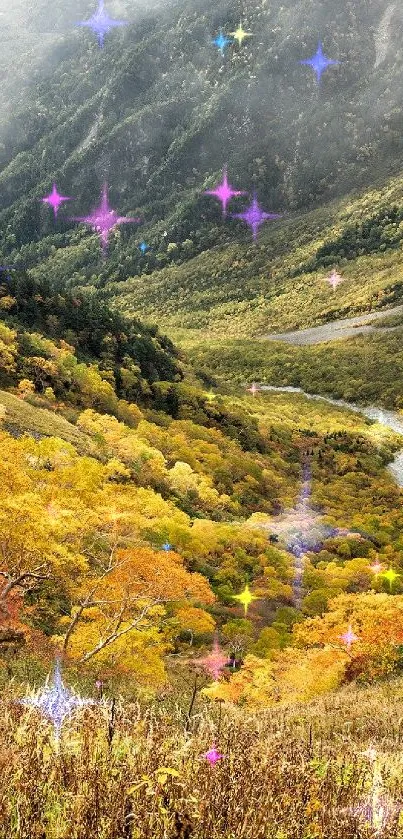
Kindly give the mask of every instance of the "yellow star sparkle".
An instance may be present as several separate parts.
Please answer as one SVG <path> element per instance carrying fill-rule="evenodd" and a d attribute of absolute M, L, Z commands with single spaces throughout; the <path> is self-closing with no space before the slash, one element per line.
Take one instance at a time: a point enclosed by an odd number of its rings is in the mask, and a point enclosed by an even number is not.
<path fill-rule="evenodd" d="M 388 571 L 384 572 L 381 576 L 385 578 L 389 583 L 391 589 L 394 581 L 401 576 L 401 575 L 396 572 L 393 568 L 389 568 Z"/>
<path fill-rule="evenodd" d="M 248 584 L 246 584 L 244 591 L 239 594 L 232 597 L 240 602 L 244 606 L 245 616 L 246 616 L 250 603 L 254 600 L 258 598 L 251 593 Z"/>
<path fill-rule="evenodd" d="M 253 33 L 245 31 L 242 26 L 242 21 L 240 21 L 239 26 L 234 32 L 230 33 L 231 37 L 238 41 L 240 47 L 242 45 L 244 39 L 253 35 Z"/>

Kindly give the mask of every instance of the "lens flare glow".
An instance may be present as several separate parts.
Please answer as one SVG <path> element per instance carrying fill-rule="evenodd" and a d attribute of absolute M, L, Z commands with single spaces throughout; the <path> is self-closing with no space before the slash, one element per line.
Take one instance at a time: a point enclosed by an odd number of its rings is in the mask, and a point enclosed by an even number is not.
<path fill-rule="evenodd" d="M 251 228 L 254 242 L 257 240 L 258 232 L 260 227 L 264 222 L 281 218 L 281 214 L 265 212 L 259 205 L 256 194 L 254 196 L 252 202 L 246 210 L 241 213 L 232 213 L 231 218 L 240 220 L 247 224 Z"/>
<path fill-rule="evenodd" d="M 331 274 L 326 278 L 326 281 L 332 288 L 334 292 L 338 286 L 339 285 L 344 282 L 344 281 L 343 277 L 334 270 L 333 270 Z"/>
<path fill-rule="evenodd" d="M 217 37 L 213 39 L 213 44 L 218 48 L 222 55 L 224 55 L 224 51 L 227 46 L 231 43 L 232 43 L 232 39 L 227 37 L 221 31 Z"/>
<path fill-rule="evenodd" d="M 349 625 L 347 632 L 346 632 L 340 636 L 340 640 L 342 640 L 348 650 L 350 650 L 353 643 L 359 640 L 359 638 L 353 633 L 351 625 Z"/>
<path fill-rule="evenodd" d="M 212 651 L 205 657 L 197 659 L 195 663 L 201 666 L 213 677 L 214 681 L 218 681 L 221 674 L 228 662 L 228 656 L 225 655 L 221 649 L 217 638 L 215 637 Z"/>
<path fill-rule="evenodd" d="M 375 576 L 376 576 L 380 575 L 383 569 L 382 563 L 376 562 L 369 566 L 369 570 L 371 570 Z"/>
<path fill-rule="evenodd" d="M 260 389 L 256 383 L 254 381 L 251 386 L 248 388 L 247 389 L 248 393 L 249 391 L 254 398 L 256 395 L 260 390 Z"/>
<path fill-rule="evenodd" d="M 284 511 L 280 516 L 272 520 L 266 527 L 270 532 L 281 540 L 285 544 L 286 550 L 290 552 L 294 558 L 293 596 L 296 607 L 300 608 L 303 596 L 303 576 L 305 564 L 305 554 L 309 551 L 318 550 L 325 539 L 337 534 L 337 529 L 321 523 L 319 514 L 311 508 L 311 474 L 309 466 L 305 464 L 302 471 L 302 483 L 295 507 Z"/>
<path fill-rule="evenodd" d="M 225 756 L 220 753 L 219 753 L 215 746 L 214 744 L 203 756 L 209 763 L 213 766 Z"/>
<path fill-rule="evenodd" d="M 385 572 L 380 575 L 389 583 L 390 590 L 392 590 L 393 583 L 402 575 L 399 574 L 391 568 L 390 568 Z"/>
<path fill-rule="evenodd" d="M 254 33 L 243 30 L 242 21 L 241 19 L 239 25 L 235 31 L 230 33 L 231 37 L 238 42 L 239 46 L 242 46 L 243 41 L 247 38 L 252 36 Z"/>
<path fill-rule="evenodd" d="M 224 219 L 227 214 L 227 207 L 232 198 L 246 194 L 244 191 L 234 190 L 228 180 L 227 168 L 226 164 L 223 168 L 223 175 L 222 182 L 216 185 L 213 189 L 204 191 L 204 195 L 209 195 L 217 198 L 222 203 L 222 213 Z"/>

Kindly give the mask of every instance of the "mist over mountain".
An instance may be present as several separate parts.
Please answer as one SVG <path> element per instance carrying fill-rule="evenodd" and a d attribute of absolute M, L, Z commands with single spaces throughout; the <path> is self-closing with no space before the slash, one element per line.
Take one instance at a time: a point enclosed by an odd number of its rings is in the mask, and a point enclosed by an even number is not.
<path fill-rule="evenodd" d="M 136 272 L 140 256 L 136 247 L 143 237 L 150 239 L 154 251 L 165 252 L 168 242 L 191 240 L 190 255 L 226 241 L 246 240 L 241 224 L 222 225 L 219 203 L 200 194 L 215 182 L 225 162 L 235 187 L 257 192 L 266 209 L 291 214 L 387 177 L 398 169 L 403 145 L 403 54 L 400 35 L 403 13 L 397 4 L 344 0 L 340 3 L 276 2 L 243 5 L 242 20 L 254 36 L 225 50 L 223 57 L 211 41 L 220 29 L 230 33 L 239 23 L 240 9 L 230 3 L 173 2 L 156 4 L 153 8 L 122 2 L 108 3 L 109 14 L 129 20 L 127 26 L 107 36 L 104 49 L 99 49 L 94 33 L 74 25 L 94 12 L 94 3 L 38 3 L 24 11 L 23 6 L 4 7 L 3 41 L 9 39 L 17 64 L 17 75 L 3 64 L 5 111 L 13 116 L 1 126 L 0 165 L 0 247 L 3 258 L 28 268 L 47 261 L 55 282 L 94 283 L 95 278 L 122 280 Z M 102 263 L 97 239 L 67 219 L 71 208 L 80 215 L 95 207 L 104 180 L 109 182 L 111 203 L 121 214 L 140 215 L 144 224 L 124 227 L 115 237 L 107 264 Z M 74 201 L 55 224 L 52 213 L 39 202 L 54 180 Z M 311 69 L 298 63 L 315 52 L 319 38 L 326 54 L 341 64 L 326 71 L 318 87 Z"/>

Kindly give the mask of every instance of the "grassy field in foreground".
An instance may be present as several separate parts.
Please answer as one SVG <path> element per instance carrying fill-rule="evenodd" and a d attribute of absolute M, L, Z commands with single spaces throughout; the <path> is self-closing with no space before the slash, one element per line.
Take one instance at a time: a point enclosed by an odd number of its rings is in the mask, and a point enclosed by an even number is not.
<path fill-rule="evenodd" d="M 400 839 L 403 835 L 403 757 L 402 752 L 403 684 L 400 680 L 371 689 L 349 689 L 311 704 L 257 713 L 207 706 L 196 703 L 190 725 L 186 726 L 186 713 L 175 708 L 142 711 L 137 704 L 117 705 L 115 720 L 111 725 L 109 702 L 79 712 L 72 723 L 64 728 L 60 744 L 54 741 L 50 725 L 16 703 L 11 693 L 2 695 L 3 707 L 0 723 L 0 839 L 218 839 L 376 839 Z M 215 743 L 224 758 L 212 767 L 202 756 Z"/>

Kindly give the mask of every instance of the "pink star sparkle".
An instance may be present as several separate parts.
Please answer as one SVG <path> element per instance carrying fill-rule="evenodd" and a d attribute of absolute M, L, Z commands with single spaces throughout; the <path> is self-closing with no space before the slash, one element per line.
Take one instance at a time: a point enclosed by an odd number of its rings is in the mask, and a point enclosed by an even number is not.
<path fill-rule="evenodd" d="M 219 678 L 221 673 L 228 661 L 228 657 L 224 655 L 219 645 L 217 638 L 214 639 L 212 652 L 202 658 L 196 660 L 196 664 L 200 665 L 213 677 L 216 682 Z"/>
<path fill-rule="evenodd" d="M 331 286 L 334 292 L 336 290 L 337 286 L 343 282 L 344 281 L 340 274 L 339 274 L 334 270 L 333 270 L 329 277 L 326 278 L 326 280 Z"/>
<path fill-rule="evenodd" d="M 247 194 L 242 191 L 234 190 L 228 181 L 227 170 L 226 164 L 223 168 L 223 179 L 221 183 L 217 185 L 214 189 L 205 191 L 204 194 L 216 197 L 222 204 L 222 214 L 224 218 L 226 217 L 228 204 L 231 200 L 234 197 Z"/>
<path fill-rule="evenodd" d="M 254 381 L 251 386 L 248 389 L 247 387 L 248 393 L 249 391 L 254 398 L 258 392 L 260 389 L 256 384 Z"/>
<path fill-rule="evenodd" d="M 351 626 L 350 624 L 348 630 L 348 631 L 342 635 L 341 634 L 340 638 L 346 646 L 348 650 L 350 650 L 352 643 L 360 639 L 353 633 Z"/>
<path fill-rule="evenodd" d="M 100 236 L 102 246 L 105 252 L 108 245 L 110 233 L 117 225 L 131 223 L 138 223 L 142 220 L 138 218 L 128 217 L 119 217 L 116 212 L 110 208 L 108 200 L 108 189 L 105 183 L 102 194 L 101 203 L 90 215 L 83 217 L 74 217 L 70 220 L 87 224 L 91 226 Z"/>
<path fill-rule="evenodd" d="M 69 197 L 65 196 L 59 194 L 55 182 L 51 193 L 41 199 L 43 203 L 46 203 L 53 208 L 55 219 L 57 216 L 58 210 L 61 204 L 66 201 L 73 200 Z"/>
<path fill-rule="evenodd" d="M 262 210 L 262 209 L 259 205 L 256 195 L 254 195 L 253 200 L 249 207 L 242 213 L 231 214 L 231 218 L 239 219 L 243 221 L 251 227 L 254 241 L 256 241 L 259 228 L 266 220 L 274 220 L 282 217 L 281 214 L 272 213 L 268 213 Z"/>
<path fill-rule="evenodd" d="M 211 764 L 209 765 L 214 765 L 220 760 L 223 758 L 223 755 L 219 753 L 215 746 L 214 744 L 211 749 L 202 756 Z"/>

